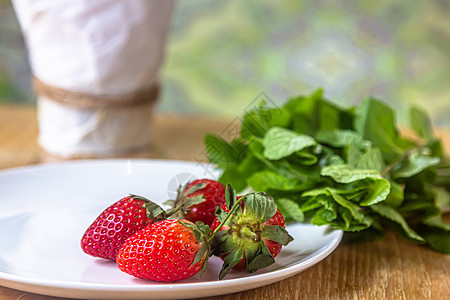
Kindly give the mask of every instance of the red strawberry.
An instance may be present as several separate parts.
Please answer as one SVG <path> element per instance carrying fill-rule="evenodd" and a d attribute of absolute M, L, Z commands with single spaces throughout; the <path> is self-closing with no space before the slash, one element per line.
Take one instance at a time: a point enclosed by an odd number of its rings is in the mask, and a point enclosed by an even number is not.
<path fill-rule="evenodd" d="M 81 239 L 81 247 L 84 252 L 92 256 L 114 260 L 120 248 L 127 238 L 139 230 L 153 223 L 158 218 L 165 218 L 165 212 L 158 206 L 147 199 L 139 196 L 131 195 L 118 201 L 107 208 L 102 212 L 88 228 Z"/>
<path fill-rule="evenodd" d="M 116 261 L 120 270 L 136 277 L 158 281 L 168 282 L 182 280 L 191 277 L 197 273 L 202 269 L 209 254 L 209 245 L 206 239 L 211 231 L 206 225 L 202 224 L 198 227 L 188 221 L 181 222 L 173 219 L 171 220 L 165 220 L 152 224 L 136 233 L 127 240 L 118 253 Z"/>
<path fill-rule="evenodd" d="M 173 203 L 173 206 L 176 207 L 182 203 L 181 213 L 181 217 L 194 223 L 200 221 L 210 226 L 214 220 L 216 208 L 225 204 L 225 186 L 219 182 L 208 179 L 201 179 L 190 182 L 179 191 L 177 198 Z"/>
<path fill-rule="evenodd" d="M 226 199 L 227 202 L 219 211 L 211 229 L 215 231 L 219 228 L 220 232 L 214 238 L 214 247 L 213 254 L 220 257 L 225 261 L 218 279 L 222 279 L 232 268 L 242 269 L 246 268 L 250 272 L 254 272 L 260 268 L 264 268 L 270 265 L 274 262 L 274 258 L 281 250 L 282 245 L 286 245 L 293 239 L 285 229 L 285 223 L 284 218 L 278 209 L 271 196 L 265 193 L 254 193 L 248 194 L 237 200 L 234 190 L 227 188 Z M 239 202 L 240 208 L 236 209 L 233 214 L 229 213 L 228 207 L 235 206 Z M 225 223 L 221 228 L 220 223 Z M 223 222 L 228 217 L 229 219 Z"/>

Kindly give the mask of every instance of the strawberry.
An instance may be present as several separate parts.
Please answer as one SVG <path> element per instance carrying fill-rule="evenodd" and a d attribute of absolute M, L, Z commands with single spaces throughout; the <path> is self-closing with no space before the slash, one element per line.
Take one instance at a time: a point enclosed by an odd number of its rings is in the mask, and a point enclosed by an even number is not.
<path fill-rule="evenodd" d="M 152 224 L 131 236 L 125 243 L 120 250 L 117 256 L 116 262 L 120 270 L 136 277 L 146 279 L 165 282 L 169 282 L 181 280 L 191 277 L 197 273 L 205 266 L 206 259 L 209 255 L 209 243 L 207 239 L 211 231 L 209 227 L 199 222 L 195 226 L 192 222 L 172 219 L 170 220 L 165 220 Z"/>
<path fill-rule="evenodd" d="M 104 210 L 87 229 L 81 240 L 81 247 L 84 252 L 95 257 L 97 257 L 114 260 L 120 248 L 126 240 L 126 239 L 139 230 L 151 224 L 156 220 L 167 218 L 167 214 L 157 205 L 145 198 L 135 195 L 131 195 L 121 199 Z"/>
<path fill-rule="evenodd" d="M 260 268 L 266 267 L 274 262 L 274 255 L 278 254 L 280 245 L 285 245 L 293 239 L 284 228 L 284 220 L 277 210 L 272 198 L 264 193 L 256 193 L 245 195 L 237 201 L 235 192 L 228 183 L 225 193 L 227 205 L 225 209 L 217 208 L 217 219 L 214 230 L 211 234 L 211 228 L 200 221 L 195 223 L 185 220 L 164 220 L 153 223 L 130 236 L 120 249 L 116 259 L 117 266 L 122 271 L 136 277 L 158 281 L 169 282 L 186 279 L 193 276 L 201 270 L 205 271 L 207 258 L 213 254 L 224 257 L 224 264 L 218 278 L 223 279 L 231 268 L 244 260 L 248 271 L 253 272 Z M 176 210 L 187 203 L 182 202 L 177 205 Z M 268 246 L 272 249 L 274 254 L 269 250 Z"/>
<path fill-rule="evenodd" d="M 210 226 L 214 220 L 216 208 L 225 204 L 225 186 L 219 182 L 208 179 L 200 179 L 191 182 L 183 187 L 179 189 L 176 201 L 169 201 L 166 203 L 171 204 L 175 207 L 182 205 L 180 213 L 180 217 L 195 223 L 195 222 L 200 221 Z"/>
<path fill-rule="evenodd" d="M 217 216 L 211 228 L 214 232 L 219 231 L 214 238 L 214 247 L 213 254 L 225 260 L 218 278 L 221 279 L 233 268 L 240 269 L 247 269 L 248 272 L 254 272 L 260 268 L 264 268 L 274 263 L 274 259 L 281 250 L 282 245 L 285 246 L 294 239 L 286 232 L 284 218 L 278 209 L 272 197 L 265 193 L 251 193 L 237 199 L 235 191 L 227 186 L 226 197 L 226 204 L 217 210 L 216 214 Z M 236 206 L 238 202 L 240 207 L 233 212 L 235 213 L 230 213 L 228 207 Z"/>

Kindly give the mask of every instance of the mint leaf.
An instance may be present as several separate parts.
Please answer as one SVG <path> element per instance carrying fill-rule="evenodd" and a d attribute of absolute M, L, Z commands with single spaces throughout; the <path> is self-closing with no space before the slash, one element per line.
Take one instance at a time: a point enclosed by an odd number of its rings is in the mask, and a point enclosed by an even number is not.
<path fill-rule="evenodd" d="M 344 147 L 350 145 L 354 145 L 359 148 L 363 148 L 368 144 L 362 138 L 359 134 L 351 130 L 327 129 L 321 129 L 316 135 L 316 139 L 319 143 L 330 145 L 334 147 Z"/>
<path fill-rule="evenodd" d="M 450 232 L 448 231 L 444 231 L 436 228 L 423 226 L 420 230 L 420 233 L 426 240 L 429 246 L 434 250 L 438 252 L 446 254 L 450 254 Z"/>
<path fill-rule="evenodd" d="M 423 138 L 427 141 L 431 141 L 433 138 L 433 134 L 432 125 L 430 120 L 427 114 L 422 110 L 416 107 L 412 107 L 410 110 L 410 124 L 412 129 L 417 133 L 419 137 Z"/>
<path fill-rule="evenodd" d="M 341 120 L 341 116 L 342 110 L 338 107 L 332 103 L 326 101 L 322 98 L 318 103 L 319 126 L 318 130 L 323 130 L 325 129 L 332 130 L 336 128 L 339 128 Z"/>
<path fill-rule="evenodd" d="M 238 191 L 242 191 L 247 185 L 246 180 L 246 176 L 237 170 L 237 166 L 233 165 L 225 169 L 218 180 L 220 182 L 223 184 L 231 183 L 234 188 Z"/>
<path fill-rule="evenodd" d="M 324 208 L 320 208 L 315 214 L 311 220 L 311 224 L 319 226 L 331 224 L 337 217 L 337 213 L 335 211 Z M 342 228 L 348 229 L 348 225 Z M 334 225 L 337 226 L 337 224 Z"/>
<path fill-rule="evenodd" d="M 369 148 L 366 152 L 362 153 L 358 160 L 356 161 L 354 166 L 355 168 L 364 169 L 372 169 L 381 172 L 385 169 L 385 166 L 383 158 L 381 151 L 377 148 Z"/>
<path fill-rule="evenodd" d="M 443 222 L 443 221 L 440 215 L 434 215 L 430 216 L 424 217 L 423 221 L 422 219 L 423 224 L 428 225 L 426 226 L 438 228 L 445 231 L 450 231 L 450 225 Z"/>
<path fill-rule="evenodd" d="M 360 204 L 362 206 L 370 206 L 383 201 L 389 196 L 391 188 L 389 181 L 385 179 L 367 179 L 364 183 L 366 189 L 368 193 L 366 197 L 365 196 Z"/>
<path fill-rule="evenodd" d="M 283 108 L 283 109 L 291 112 L 293 121 L 292 128 L 294 131 L 304 133 L 310 135 L 314 135 L 316 131 L 320 126 L 319 107 L 320 103 L 322 100 L 323 91 L 320 89 L 315 92 L 307 97 L 301 96 L 290 99 Z"/>
<path fill-rule="evenodd" d="M 268 191 L 270 189 L 274 189 L 284 191 L 295 190 L 298 184 L 297 180 L 293 179 L 288 179 L 272 171 L 268 170 L 264 170 L 253 174 L 247 181 L 250 186 L 256 191 L 260 192 L 264 191 Z"/>
<path fill-rule="evenodd" d="M 450 204 L 450 159 L 446 155 L 442 141 L 433 136 L 432 122 L 424 112 L 416 108 L 411 109 L 411 126 L 419 138 L 410 139 L 401 135 L 396 123 L 394 111 L 385 103 L 370 97 L 364 100 L 357 106 L 341 108 L 324 98 L 322 89 L 320 89 L 310 95 L 294 97 L 280 108 L 266 108 L 262 103 L 258 108 L 244 113 L 240 136 L 228 143 L 219 137 L 207 137 L 209 144 L 206 148 L 210 159 L 222 172 L 220 180 L 223 184 L 230 182 L 239 191 L 247 188 L 271 194 L 286 219 L 298 222 L 307 221 L 319 225 L 326 225 L 346 231 L 344 240 L 366 240 L 382 236 L 386 227 L 391 227 L 406 239 L 419 243 L 425 243 L 437 251 L 446 252 L 447 226 L 441 219 L 442 211 L 448 211 Z M 252 257 L 264 254 L 264 249 L 259 249 Z M 226 214 L 218 208 L 217 215 L 222 218 Z"/>
<path fill-rule="evenodd" d="M 222 139 L 216 136 L 207 134 L 205 137 L 205 146 L 209 161 L 216 164 L 220 167 L 228 167 L 231 163 L 239 161 L 240 157 L 228 143 Z"/>
<path fill-rule="evenodd" d="M 391 187 L 390 192 L 388 196 L 385 201 L 385 204 L 391 206 L 389 207 L 397 208 L 403 203 L 404 197 L 404 191 L 401 185 L 391 180 L 390 185 Z"/>
<path fill-rule="evenodd" d="M 291 163 L 303 165 L 307 165 L 308 166 L 316 164 L 318 161 L 318 157 L 308 151 L 304 150 L 300 150 L 293 155 L 288 158 L 288 161 Z"/>
<path fill-rule="evenodd" d="M 286 198 L 276 199 L 276 203 L 279 209 L 284 216 L 298 222 L 303 222 L 304 220 L 304 214 L 297 203 L 294 201 Z"/>
<path fill-rule="evenodd" d="M 408 238 L 413 241 L 417 243 L 424 243 L 426 240 L 413 230 L 408 224 L 402 215 L 393 208 L 382 204 L 377 204 L 370 207 L 374 212 L 387 219 L 393 222 L 398 224 L 403 232 L 406 236 Z"/>
<path fill-rule="evenodd" d="M 355 219 L 359 221 L 363 221 L 365 218 L 364 214 L 359 210 L 359 206 L 350 201 L 347 200 L 343 197 L 338 194 L 334 191 L 333 190 L 329 190 L 330 194 L 337 203 L 342 206 L 349 210 L 352 215 Z"/>
<path fill-rule="evenodd" d="M 438 165 L 441 159 L 437 157 L 432 157 L 421 154 L 416 151 L 414 151 L 403 163 L 401 167 L 397 170 L 393 171 L 393 175 L 398 178 L 404 178 L 411 177 L 421 172 L 427 168 Z"/>
<path fill-rule="evenodd" d="M 442 210 L 449 206 L 450 206 L 450 193 L 445 188 L 441 187 L 435 187 L 433 191 L 434 193 L 434 205 L 440 210 Z"/>
<path fill-rule="evenodd" d="M 348 146 L 343 149 L 344 152 L 344 156 L 348 165 L 352 167 L 357 168 L 357 165 L 360 164 L 361 158 L 363 154 L 363 151 L 356 146 L 352 144 L 349 144 Z"/>
<path fill-rule="evenodd" d="M 331 177 L 335 181 L 339 183 L 350 183 L 364 179 L 378 179 L 382 178 L 378 171 L 374 170 L 366 169 L 357 169 L 352 167 L 348 165 L 334 165 L 325 167 L 321 171 L 321 175 Z"/>
<path fill-rule="evenodd" d="M 264 156 L 269 159 L 276 160 L 290 155 L 305 148 L 315 145 L 316 143 L 313 138 L 307 135 L 295 133 L 296 132 L 279 127 L 274 127 L 269 129 L 265 136 L 263 142 L 264 148 Z"/>
<path fill-rule="evenodd" d="M 356 131 L 363 139 L 371 141 L 373 145 L 379 148 L 388 161 L 393 161 L 403 153 L 406 147 L 401 141 L 399 137 L 398 131 L 395 125 L 395 119 L 393 110 L 380 101 L 372 98 L 366 98 L 361 103 L 356 112 L 355 124 L 354 125 Z"/>

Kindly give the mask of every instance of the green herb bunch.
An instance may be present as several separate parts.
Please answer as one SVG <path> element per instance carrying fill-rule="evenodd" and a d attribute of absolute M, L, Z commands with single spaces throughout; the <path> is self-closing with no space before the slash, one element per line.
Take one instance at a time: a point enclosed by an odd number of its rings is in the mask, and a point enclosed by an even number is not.
<path fill-rule="evenodd" d="M 450 226 L 442 221 L 442 214 L 450 205 L 450 161 L 445 155 L 441 140 L 434 137 L 430 120 L 424 112 L 416 108 L 410 110 L 411 124 L 415 136 L 411 138 L 402 137 L 397 128 L 394 111 L 381 101 L 371 98 L 364 99 L 358 106 L 343 109 L 324 99 L 321 89 L 309 96 L 300 96 L 289 100 L 280 108 L 267 108 L 264 104 L 244 114 L 239 136 L 230 141 L 209 134 L 205 138 L 206 150 L 210 161 L 223 171 L 219 181 L 232 184 L 238 191 L 249 189 L 259 192 L 267 192 L 274 197 L 279 208 L 288 220 L 329 226 L 345 231 L 345 241 L 369 240 L 383 236 L 386 227 L 392 228 L 405 238 L 415 243 L 427 245 L 439 252 L 450 253 Z"/>

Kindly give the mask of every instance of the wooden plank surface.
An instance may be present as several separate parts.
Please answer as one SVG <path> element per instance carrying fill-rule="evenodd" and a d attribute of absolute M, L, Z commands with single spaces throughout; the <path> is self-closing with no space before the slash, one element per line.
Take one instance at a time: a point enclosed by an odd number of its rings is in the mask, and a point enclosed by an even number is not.
<path fill-rule="evenodd" d="M 326 259 L 309 269 L 293 277 L 268 286 L 240 293 L 214 297 L 204 299 L 214 300 L 291 299 L 450 299 L 450 256 L 436 253 L 426 248 L 414 245 L 405 241 L 390 231 L 384 239 L 366 243 L 342 244 Z M 154 122 L 154 144 L 148 152 L 136 156 L 170 159 L 197 160 L 202 158 L 204 133 L 229 134 L 233 129 L 229 126 L 234 122 L 176 116 L 156 116 Z M 39 148 L 36 142 L 37 126 L 34 107 L 0 106 L 0 169 L 43 162 L 56 159 L 47 156 Z M 33 294 L 7 288 L 0 286 L 0 299 L 16 299 L 39 300 L 56 298 Z M 445 139 L 447 149 L 449 150 L 450 132 L 441 129 L 440 133 Z"/>

